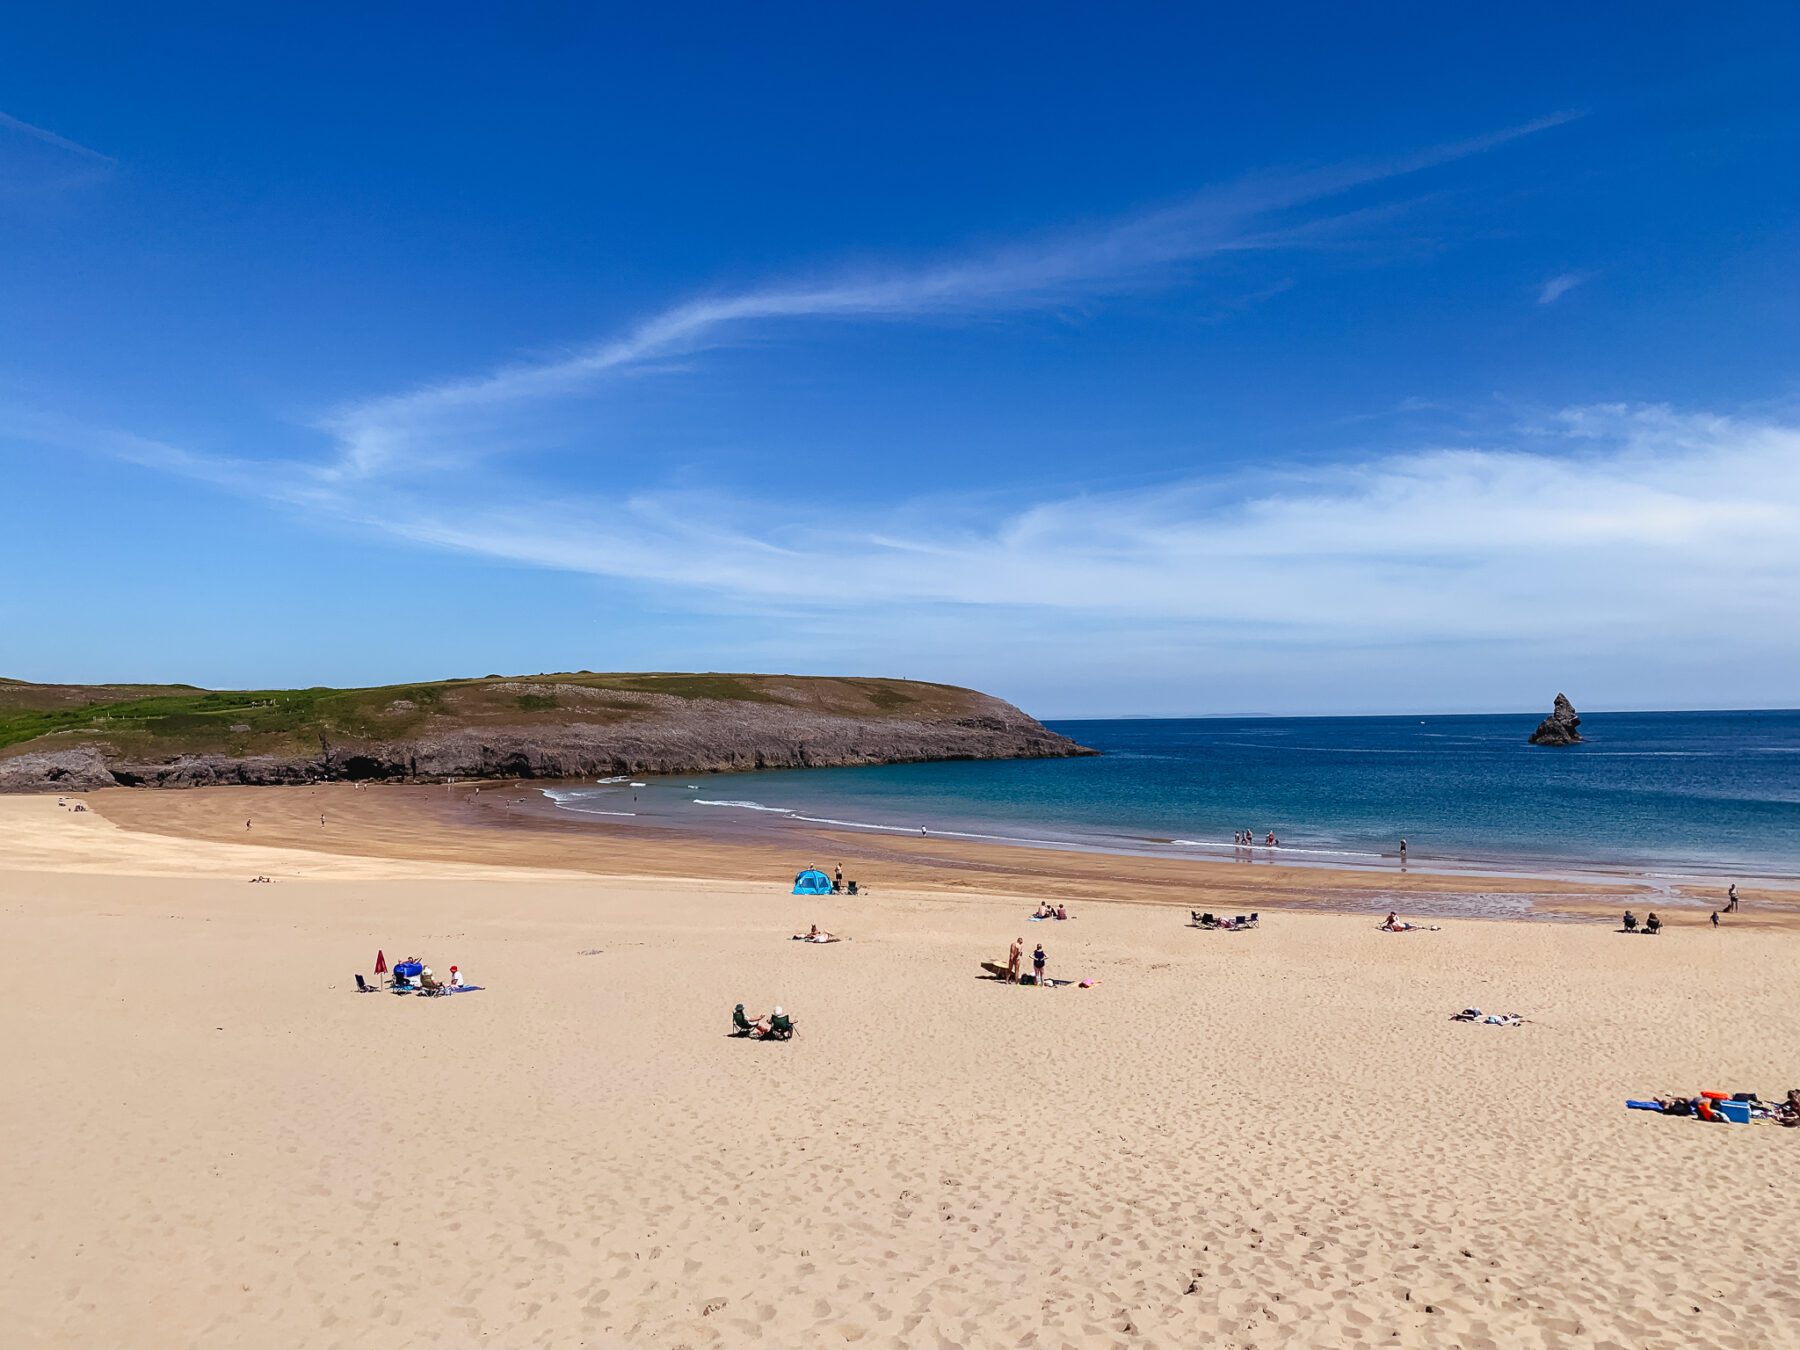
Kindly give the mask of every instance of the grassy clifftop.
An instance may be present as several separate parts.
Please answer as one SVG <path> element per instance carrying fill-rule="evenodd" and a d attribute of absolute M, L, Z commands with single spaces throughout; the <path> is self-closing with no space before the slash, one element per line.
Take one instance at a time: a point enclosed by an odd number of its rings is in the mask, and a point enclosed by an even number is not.
<path fill-rule="evenodd" d="M 889 679 L 729 674 L 585 672 L 446 680 L 368 688 L 218 691 L 182 685 L 42 685 L 0 679 L 0 765 L 13 760 L 13 778 L 31 777 L 17 760 L 75 755 L 103 760 L 119 782 L 165 781 L 153 768 L 186 762 L 180 781 L 252 781 L 221 766 L 255 763 L 254 781 L 310 781 L 334 777 L 406 777 L 484 774 L 581 775 L 595 768 L 695 770 L 763 765 L 1077 753 L 1078 749 L 997 698 L 953 686 Z M 191 773 L 194 760 L 211 764 L 210 777 Z"/>

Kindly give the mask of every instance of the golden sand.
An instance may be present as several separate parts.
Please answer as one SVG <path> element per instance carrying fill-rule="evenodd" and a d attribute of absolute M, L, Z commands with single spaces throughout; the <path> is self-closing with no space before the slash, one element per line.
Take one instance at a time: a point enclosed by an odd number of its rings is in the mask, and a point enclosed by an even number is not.
<path fill-rule="evenodd" d="M 1706 1125 L 1622 1110 L 1624 1098 L 1671 1090 L 1783 1090 L 1800 1082 L 1799 934 L 1755 911 L 1715 932 L 1690 910 L 1660 939 L 1624 938 L 1607 924 L 1440 921 L 1442 931 L 1386 935 L 1377 916 L 1281 908 L 1464 883 L 1270 868 L 1154 869 L 1153 904 L 1113 904 L 1091 860 L 1000 858 L 930 845 L 879 875 L 868 900 L 787 896 L 791 851 L 478 821 L 420 791 L 101 794 L 79 815 L 46 798 L 0 799 L 0 949 L 4 954 L 0 1289 L 8 1343 L 23 1346 L 1316 1346 L 1518 1347 L 1800 1345 L 1800 1257 L 1792 1237 L 1800 1131 Z M 349 992 L 377 949 L 460 967 L 484 992 L 433 1001 Z M 981 975 L 1014 936 L 1047 945 L 1053 976 L 1098 981 L 1091 989 L 1008 988 Z M 790 1044 L 750 1044 L 724 1034 L 733 1003 L 785 1005 L 801 1029 Z M 1263 909 L 1259 931 L 1218 935 L 1184 926 L 1192 907 Z M 1448 1022 L 1467 1003 L 1534 1019 L 1517 1031 Z M 1037 896 L 1069 899 L 1071 923 L 1027 923 Z M 822 948 L 788 940 L 812 921 L 853 939 Z"/>

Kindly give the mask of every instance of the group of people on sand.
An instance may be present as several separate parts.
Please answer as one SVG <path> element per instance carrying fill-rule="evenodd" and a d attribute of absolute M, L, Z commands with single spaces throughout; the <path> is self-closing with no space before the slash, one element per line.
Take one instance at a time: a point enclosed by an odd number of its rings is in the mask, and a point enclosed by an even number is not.
<path fill-rule="evenodd" d="M 770 1014 L 755 1016 L 746 1015 L 743 1003 L 735 1005 L 732 1020 L 732 1036 L 764 1040 L 788 1040 L 797 1033 L 793 1019 L 785 1013 L 783 1007 L 775 1006 Z"/>
<path fill-rule="evenodd" d="M 397 987 L 405 987 L 409 984 L 420 993 L 435 994 L 465 987 L 465 979 L 457 965 L 450 966 L 447 978 L 440 980 L 431 967 L 424 965 L 418 958 L 414 957 L 395 964 L 394 982 Z M 409 968 L 418 966 L 418 974 L 410 976 L 401 973 L 403 967 Z"/>
<path fill-rule="evenodd" d="M 1259 926 L 1260 918 L 1259 913 L 1253 912 L 1247 916 L 1243 915 L 1231 916 L 1215 916 L 1209 912 L 1190 911 L 1191 922 L 1195 926 L 1216 931 L 1238 931 Z"/>
<path fill-rule="evenodd" d="M 1627 933 L 1641 933 L 1649 935 L 1658 935 L 1663 925 L 1658 916 L 1653 912 L 1648 913 L 1641 927 L 1636 916 L 1628 909 L 1623 915 L 1621 931 Z"/>
<path fill-rule="evenodd" d="M 1800 1088 L 1791 1088 L 1782 1102 L 1766 1103 L 1753 1092 L 1729 1094 L 1710 1092 L 1693 1096 L 1678 1094 L 1653 1098 L 1648 1103 L 1627 1103 L 1675 1116 L 1694 1117 L 1710 1122 L 1726 1122 L 1732 1119 L 1731 1106 L 1739 1106 L 1738 1121 L 1764 1119 L 1786 1127 L 1800 1127 Z"/>
<path fill-rule="evenodd" d="M 1035 911 L 1030 917 L 1035 920 L 1068 920 L 1069 916 L 1066 905 L 1060 904 L 1053 906 L 1046 902 L 1041 901 Z"/>
<path fill-rule="evenodd" d="M 1009 947 L 1006 982 L 1013 984 L 1022 983 L 1021 972 L 1024 954 L 1024 945 L 1022 937 L 1017 937 Z M 1043 946 L 1040 942 L 1032 952 L 1032 983 L 1040 987 L 1046 984 L 1047 955 Z"/>

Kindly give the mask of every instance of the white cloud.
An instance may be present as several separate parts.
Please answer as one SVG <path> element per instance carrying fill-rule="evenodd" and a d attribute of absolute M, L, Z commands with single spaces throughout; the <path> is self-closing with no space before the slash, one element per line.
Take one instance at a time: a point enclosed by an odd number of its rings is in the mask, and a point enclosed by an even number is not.
<path fill-rule="evenodd" d="M 1564 272 L 1548 279 L 1540 286 L 1537 297 L 1537 302 L 1540 306 L 1551 304 L 1590 278 L 1588 274 L 1576 272 Z"/>
<path fill-rule="evenodd" d="M 1346 466 L 1039 501 L 991 515 L 972 504 L 847 504 L 831 532 L 792 532 L 778 504 L 648 492 L 624 501 L 517 500 L 495 505 L 386 498 L 356 518 L 420 543 L 546 567 L 669 587 L 727 606 L 924 611 L 943 605 L 1185 625 L 1217 623 L 1270 640 L 1329 643 L 1377 630 L 1388 639 L 1517 639 L 1557 624 L 1627 634 L 1649 625 L 1690 638 L 1728 635 L 1745 624 L 1787 624 L 1800 580 L 1800 427 L 1641 408 L 1575 409 L 1545 429 L 1521 430 L 1518 445 L 1397 452 Z"/>

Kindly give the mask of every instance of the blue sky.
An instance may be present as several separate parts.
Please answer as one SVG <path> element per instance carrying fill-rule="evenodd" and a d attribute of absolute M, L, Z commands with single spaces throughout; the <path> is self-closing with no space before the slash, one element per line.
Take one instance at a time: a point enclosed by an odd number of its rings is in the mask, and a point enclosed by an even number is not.
<path fill-rule="evenodd" d="M 1534 709 L 1561 687 L 1585 707 L 1789 706 L 1800 702 L 1800 174 L 1800 24 L 1786 7 L 1604 7 L 1459 16 L 1438 7 L 1299 7 L 1248 17 L 1165 7 L 705 7 L 663 17 L 632 7 L 245 10 L 69 5 L 10 15 L 0 54 L 0 569 L 0 674 L 278 686 L 564 669 L 740 669 L 891 674 L 980 685 L 1044 715 Z"/>

